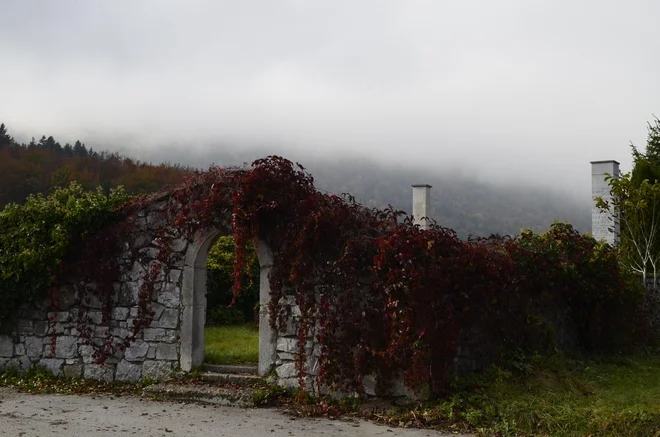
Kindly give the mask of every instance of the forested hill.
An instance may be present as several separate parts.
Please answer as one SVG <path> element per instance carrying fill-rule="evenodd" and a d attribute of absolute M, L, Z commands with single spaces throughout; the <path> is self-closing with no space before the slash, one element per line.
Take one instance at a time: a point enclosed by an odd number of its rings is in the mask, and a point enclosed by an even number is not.
<path fill-rule="evenodd" d="M 546 230 L 554 219 L 571 222 L 582 232 L 590 231 L 590 206 L 565 196 L 545 190 L 489 184 L 463 176 L 444 172 L 425 173 L 421 181 L 418 169 L 388 166 L 364 159 L 307 158 L 285 154 L 287 158 L 300 161 L 314 176 L 319 188 L 335 193 L 350 193 L 360 202 L 368 206 L 384 207 L 391 204 L 410 213 L 412 197 L 411 183 L 428 183 L 432 185 L 432 215 L 441 225 L 455 229 L 461 238 L 468 234 L 483 235 L 494 233 L 515 235 L 524 227 L 540 231 Z M 267 150 L 238 151 L 217 147 L 197 157 L 187 151 L 161 149 L 157 154 L 145 156 L 147 161 L 166 161 L 185 164 L 152 164 L 129 158 L 118 153 L 96 152 L 79 142 L 61 145 L 52 137 L 45 137 L 27 144 L 16 144 L 3 125 L 0 129 L 0 208 L 10 202 L 20 203 L 31 193 L 46 193 L 54 187 L 67 185 L 74 179 L 90 189 L 100 185 L 106 189 L 122 185 L 131 193 L 148 193 L 178 181 L 195 167 L 207 167 L 212 162 L 228 165 L 237 165 L 274 152 Z"/>
<path fill-rule="evenodd" d="M 42 138 L 37 142 L 33 139 L 30 143 L 20 144 L 14 141 L 7 131 L 4 123 L 0 127 L 0 209 L 10 202 L 21 203 L 32 193 L 47 193 L 55 187 L 67 186 L 75 180 L 89 190 L 101 186 L 106 190 L 122 185 L 131 193 L 149 193 L 157 190 L 166 185 L 179 182 L 183 175 L 193 170 L 184 166 L 167 164 L 153 165 L 128 158 L 117 153 L 97 152 L 78 141 L 73 144 L 62 145 L 51 136 Z"/>

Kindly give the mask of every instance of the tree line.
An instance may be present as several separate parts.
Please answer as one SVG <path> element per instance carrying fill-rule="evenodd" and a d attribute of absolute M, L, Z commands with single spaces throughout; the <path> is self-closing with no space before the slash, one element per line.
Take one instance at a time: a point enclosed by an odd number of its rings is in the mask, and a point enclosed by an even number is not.
<path fill-rule="evenodd" d="M 29 195 L 38 193 L 47 194 L 59 187 L 67 187 L 75 180 L 85 189 L 92 190 L 100 185 L 107 194 L 112 189 L 122 185 L 129 193 L 140 194 L 154 192 L 167 185 L 180 182 L 182 177 L 194 171 L 194 169 L 176 164 L 163 164 L 155 165 L 130 158 L 115 152 L 98 152 L 77 140 L 73 145 L 66 142 L 63 146 L 52 136 L 42 136 L 38 142 L 34 138 L 28 143 L 18 143 L 10 134 L 3 122 L 0 126 L 0 209 L 10 203 L 22 204 Z"/>

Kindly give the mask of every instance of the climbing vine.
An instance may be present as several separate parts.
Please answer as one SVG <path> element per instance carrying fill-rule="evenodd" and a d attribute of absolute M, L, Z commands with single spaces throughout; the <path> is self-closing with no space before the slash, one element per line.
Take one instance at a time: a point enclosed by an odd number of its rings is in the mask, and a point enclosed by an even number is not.
<path fill-rule="evenodd" d="M 107 196 L 100 188 L 95 191 L 86 191 L 78 183 L 72 183 L 67 189 L 57 189 L 48 197 L 39 194 L 30 196 L 23 205 L 9 204 L 0 213 L 0 323 L 12 316 L 22 303 L 38 301 L 48 296 L 57 303 L 58 276 L 64 275 L 63 265 L 69 259 L 78 258 L 77 253 L 82 241 L 97 238 L 96 233 L 119 219 L 121 215 L 115 211 L 131 197 L 123 190 L 112 190 Z"/>
<path fill-rule="evenodd" d="M 175 255 L 171 244 L 180 238 L 191 242 L 213 229 L 232 229 L 236 250 L 233 275 L 233 295 L 239 293 L 252 246 L 263 242 L 274 250 L 274 261 L 269 278 L 271 295 L 269 309 L 272 327 L 283 331 L 291 321 L 289 300 L 293 298 L 301 311 L 296 323 L 299 353 L 295 363 L 303 386 L 311 354 L 319 357 L 318 385 L 361 391 L 364 376 L 376 375 L 383 388 L 402 372 L 409 387 L 439 393 L 444 389 L 463 345 L 478 346 L 473 355 L 490 362 L 518 349 L 541 351 L 572 347 L 594 351 L 615 350 L 634 343 L 643 336 L 638 314 L 643 295 L 632 277 L 620 267 L 615 250 L 575 231 L 570 225 L 557 223 L 544 235 L 523 232 L 518 238 L 484 238 L 461 241 L 452 230 L 433 224 L 429 230 L 420 230 L 402 210 L 365 208 L 349 196 L 326 195 L 315 188 L 313 178 L 304 168 L 278 156 L 255 161 L 249 168 L 211 168 L 186 178 L 181 185 L 150 196 L 136 197 L 112 209 L 109 220 L 94 233 L 81 233 L 81 244 L 67 254 L 50 285 L 53 306 L 57 307 L 56 288 L 75 276 L 82 307 L 78 318 L 79 332 L 96 351 L 94 356 L 100 362 L 128 345 L 151 320 L 150 302 Z M 93 341 L 88 314 L 90 299 L 102 302 L 102 324 L 108 324 L 116 296 L 114 285 L 120 274 L 117 259 L 136 237 L 131 231 L 140 211 L 157 203 L 161 204 L 156 259 L 142 261 L 144 273 L 138 298 L 138 313 L 131 330 L 118 341 L 109 332 L 101 345 Z M 565 340 L 567 332 L 578 332 L 572 343 Z M 308 340 L 315 339 L 319 347 L 314 351 Z M 479 339 L 479 345 L 469 343 L 471 338 Z"/>

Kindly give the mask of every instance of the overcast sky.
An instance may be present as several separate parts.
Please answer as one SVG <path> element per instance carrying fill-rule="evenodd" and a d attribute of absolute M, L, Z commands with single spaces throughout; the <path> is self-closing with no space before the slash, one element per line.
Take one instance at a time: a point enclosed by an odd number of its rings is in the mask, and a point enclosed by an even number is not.
<path fill-rule="evenodd" d="M 53 134 L 59 141 L 94 140 L 131 147 L 137 155 L 157 144 L 184 144 L 200 148 L 212 143 L 274 144 L 329 154 L 358 151 L 392 161 L 418 163 L 439 169 L 458 168 L 485 177 L 558 185 L 578 195 L 590 192 L 590 160 L 617 159 L 630 170 L 630 141 L 643 148 L 646 137 L 646 122 L 660 113 L 660 0 L 453 0 L 373 0 L 231 0 L 149 0 L 0 0 L 0 118 L 19 139 Z"/>

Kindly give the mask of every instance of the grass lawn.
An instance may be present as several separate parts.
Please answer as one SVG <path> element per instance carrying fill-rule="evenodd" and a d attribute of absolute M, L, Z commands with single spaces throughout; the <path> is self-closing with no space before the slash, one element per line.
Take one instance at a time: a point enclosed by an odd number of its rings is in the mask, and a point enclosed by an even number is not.
<path fill-rule="evenodd" d="M 234 325 L 230 326 L 207 326 L 205 329 L 205 362 L 216 364 L 257 364 L 259 355 L 259 341 L 258 328 L 251 325 Z"/>
<path fill-rule="evenodd" d="M 660 437 L 660 354 L 625 358 L 586 359 L 537 358 L 523 364 L 521 372 L 516 374 L 500 369 L 495 369 L 477 380 L 463 381 L 458 393 L 445 399 L 419 406 L 413 411 L 399 410 L 399 419 L 405 421 L 422 417 L 427 422 L 457 430 L 476 430 L 482 435 L 513 436 L 643 436 Z"/>

